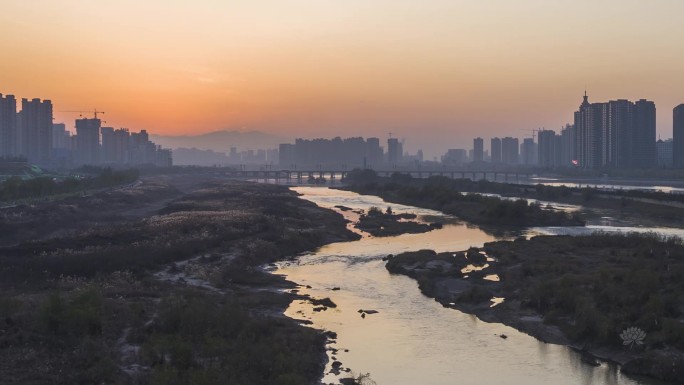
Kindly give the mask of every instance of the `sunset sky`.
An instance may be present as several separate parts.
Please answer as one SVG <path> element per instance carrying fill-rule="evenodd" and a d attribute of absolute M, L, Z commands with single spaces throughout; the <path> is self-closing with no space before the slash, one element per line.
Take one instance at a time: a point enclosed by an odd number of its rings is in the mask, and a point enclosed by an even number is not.
<path fill-rule="evenodd" d="M 472 146 L 473 136 L 499 136 L 528 136 L 524 130 L 540 127 L 556 129 L 571 121 L 586 86 L 591 101 L 646 98 L 655 101 L 658 111 L 658 133 L 664 138 L 671 138 L 673 106 L 684 102 L 684 5 L 683 0 L 421 0 L 197 0 L 93 1 L 71 0 L 0 0 L 0 93 L 52 99 L 56 111 L 98 108 L 106 112 L 107 125 L 164 134 L 192 134 L 224 129 L 259 130 L 289 137 L 376 136 L 386 139 L 388 131 L 404 139 L 410 152 L 423 147 L 430 156 L 449 148 Z M 55 113 L 57 120 L 73 126 L 74 114 Z"/>

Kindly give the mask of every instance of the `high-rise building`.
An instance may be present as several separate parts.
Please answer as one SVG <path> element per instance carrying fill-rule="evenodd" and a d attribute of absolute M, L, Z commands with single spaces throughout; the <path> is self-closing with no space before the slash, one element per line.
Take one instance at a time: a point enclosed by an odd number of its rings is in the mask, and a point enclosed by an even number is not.
<path fill-rule="evenodd" d="M 577 159 L 575 148 L 575 126 L 571 124 L 567 124 L 561 131 L 561 139 L 560 157 L 559 166 L 564 167 L 570 167 L 575 164 L 572 162 Z"/>
<path fill-rule="evenodd" d="M 502 139 L 502 162 L 511 165 L 517 165 L 519 162 L 519 142 L 518 138 L 506 137 Z"/>
<path fill-rule="evenodd" d="M 296 160 L 295 159 L 296 147 L 294 144 L 284 143 L 279 145 L 279 159 L 278 163 L 281 168 L 294 168 Z"/>
<path fill-rule="evenodd" d="M 656 165 L 656 107 L 654 102 L 643 99 L 634 102 L 634 116 L 632 150 L 632 167 L 639 168 L 650 168 Z"/>
<path fill-rule="evenodd" d="M 473 161 L 476 162 L 482 162 L 484 159 L 484 142 L 482 138 L 478 137 L 474 139 L 473 144 Z"/>
<path fill-rule="evenodd" d="M 5 157 L 11 157 L 16 155 L 16 138 L 15 138 L 17 118 L 16 103 L 16 98 L 12 95 L 8 95 L 4 96 L 0 93 L 0 156 Z"/>
<path fill-rule="evenodd" d="M 557 166 L 556 157 L 556 138 L 557 136 L 555 132 L 551 130 L 542 130 L 538 132 L 538 165 L 545 168 L 552 168 Z"/>
<path fill-rule="evenodd" d="M 602 132 L 601 143 L 602 147 L 601 152 L 602 159 L 600 165 L 604 167 L 617 168 L 627 168 L 631 166 L 632 162 L 632 152 L 634 133 L 633 103 L 627 100 L 621 99 L 608 102 L 602 118 Z"/>
<path fill-rule="evenodd" d="M 465 163 L 467 158 L 467 154 L 465 149 L 449 149 L 441 158 L 442 163 L 446 165 L 453 165 L 451 166 L 461 165 Z"/>
<path fill-rule="evenodd" d="M 380 165 L 382 162 L 384 154 L 381 146 L 380 148 L 380 142 L 379 138 L 372 137 L 372 138 L 366 138 L 367 154 L 365 167 L 372 167 Z"/>
<path fill-rule="evenodd" d="M 537 163 L 536 143 L 534 143 L 534 138 L 525 138 L 520 146 L 521 146 L 521 152 L 520 150 L 521 156 L 522 164 L 529 166 L 536 165 Z"/>
<path fill-rule="evenodd" d="M 279 164 L 285 167 L 294 167 L 303 168 L 312 167 L 316 168 L 323 167 L 328 167 L 350 169 L 357 167 L 377 167 L 386 161 L 383 157 L 383 151 L 378 138 L 369 138 L 365 140 L 361 137 L 344 138 L 336 137 L 332 139 L 306 139 L 298 138 L 293 145 L 284 144 L 279 147 Z M 393 162 L 398 162 L 402 157 L 402 143 L 396 139 L 388 141 L 393 147 Z M 242 158 L 244 162 L 244 153 Z"/>
<path fill-rule="evenodd" d="M 52 151 L 52 124 L 53 115 L 52 104 L 50 100 L 41 100 L 37 98 L 30 100 L 24 98 L 22 101 L 22 109 L 20 113 L 20 120 L 19 133 L 21 137 L 21 155 L 26 156 L 29 162 L 44 164 L 49 163 Z"/>
<path fill-rule="evenodd" d="M 52 149 L 70 149 L 69 144 L 70 146 L 69 139 L 71 135 L 66 129 L 65 123 L 56 123 L 52 125 Z"/>
<path fill-rule="evenodd" d="M 491 163 L 501 163 L 502 161 L 502 143 L 500 138 L 496 137 L 491 139 L 490 144 Z"/>
<path fill-rule="evenodd" d="M 117 164 L 123 164 L 130 163 L 129 151 L 130 141 L 130 137 L 129 130 L 125 128 L 121 128 L 114 131 L 113 135 L 114 163 Z"/>
<path fill-rule="evenodd" d="M 576 159 L 580 167 L 587 168 L 597 168 L 601 166 L 602 158 L 602 140 L 606 103 L 589 103 L 586 91 L 582 103 L 578 111 L 574 113 L 575 139 L 575 145 Z"/>
<path fill-rule="evenodd" d="M 141 165 L 150 164 L 154 164 L 156 155 L 156 145 L 149 140 L 149 136 L 146 130 L 142 130 L 138 133 L 130 133 L 129 150 L 129 156 L 132 163 Z"/>
<path fill-rule="evenodd" d="M 684 104 L 681 104 L 673 109 L 673 166 L 676 168 L 684 168 Z"/>
<path fill-rule="evenodd" d="M 95 165 L 99 163 L 100 141 L 100 136 L 101 120 L 96 118 L 83 118 L 76 120 L 76 163 L 79 165 Z"/>
<path fill-rule="evenodd" d="M 574 151 L 580 167 L 587 168 L 598 168 L 602 167 L 617 168 L 625 168 L 632 167 L 645 168 L 652 167 L 655 163 L 655 106 L 653 102 L 642 99 L 634 103 L 627 100 L 617 100 L 604 103 L 589 103 L 585 92 L 583 103 L 575 114 L 575 130 Z"/>
<path fill-rule="evenodd" d="M 108 164 L 110 165 L 116 163 L 116 152 L 115 131 L 113 127 L 101 127 L 100 131 L 101 137 L 101 143 L 100 162 L 104 164 Z"/>
<path fill-rule="evenodd" d="M 70 132 L 66 130 L 66 127 L 64 123 L 56 123 L 52 125 L 52 143 L 51 166 L 59 168 L 69 168 L 73 166 L 73 140 Z"/>
<path fill-rule="evenodd" d="M 388 158 L 388 163 L 395 164 L 401 162 L 403 154 L 403 146 L 397 138 L 388 138 L 388 153 L 387 151 Z"/>
<path fill-rule="evenodd" d="M 668 168 L 673 166 L 673 139 L 667 139 L 666 141 L 658 140 L 656 143 L 656 165 L 659 167 L 663 167 Z"/>

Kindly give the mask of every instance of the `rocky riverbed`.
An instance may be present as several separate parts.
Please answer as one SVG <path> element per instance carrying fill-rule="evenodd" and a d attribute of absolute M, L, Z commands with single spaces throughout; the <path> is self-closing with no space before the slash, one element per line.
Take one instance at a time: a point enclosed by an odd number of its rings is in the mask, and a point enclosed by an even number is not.
<path fill-rule="evenodd" d="M 618 235 L 597 234 L 589 236 L 540 236 L 527 240 L 487 242 L 482 249 L 472 248 L 466 251 L 436 253 L 430 250 L 403 253 L 389 259 L 385 267 L 392 273 L 408 275 L 416 279 L 422 292 L 446 306 L 476 315 L 484 321 L 504 323 L 544 341 L 570 346 L 584 353 L 587 363 L 591 364 L 598 358 L 621 364 L 623 372 L 645 375 L 673 382 L 684 382 L 684 334 L 683 299 L 684 249 L 680 240 L 663 238 L 653 235 Z M 627 341 L 623 332 L 630 328 L 644 331 L 644 338 Z"/>

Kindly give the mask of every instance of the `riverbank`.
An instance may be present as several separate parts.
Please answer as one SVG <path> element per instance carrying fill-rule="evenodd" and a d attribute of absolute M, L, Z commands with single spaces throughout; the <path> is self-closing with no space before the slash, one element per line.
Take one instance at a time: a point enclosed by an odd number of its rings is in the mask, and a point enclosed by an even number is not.
<path fill-rule="evenodd" d="M 684 293 L 682 282 L 684 271 L 684 248 L 680 241 L 663 239 L 650 235 L 595 235 L 582 237 L 542 236 L 526 240 L 487 242 L 481 250 L 472 248 L 465 252 L 436 253 L 429 250 L 399 254 L 388 261 L 386 266 L 390 273 L 408 275 L 417 280 L 421 291 L 444 305 L 472 314 L 485 321 L 504 323 L 546 342 L 567 345 L 584 352 L 589 363 L 596 357 L 622 364 L 622 372 L 645 375 L 673 382 L 684 382 L 684 318 L 682 314 Z M 620 334 L 630 327 L 636 327 L 645 332 L 645 338 L 629 340 L 628 347 Z"/>
<path fill-rule="evenodd" d="M 59 202 L 46 202 L 0 210 L 6 227 L 11 228 L 12 218 L 22 218 L 26 227 L 39 224 L 34 240 L 6 235 L 0 254 L 0 372 L 4 380 L 30 384 L 117 383 L 183 384 L 188 383 L 317 384 L 325 366 L 327 334 L 281 315 L 291 301 L 302 299 L 293 283 L 265 272 L 259 267 L 329 243 L 359 238 L 346 229 L 346 222 L 340 215 L 298 198 L 297 194 L 282 186 L 264 185 L 188 175 L 148 178 L 130 191 L 115 191 Z M 55 205 L 69 216 L 65 219 L 53 218 Z"/>
<path fill-rule="evenodd" d="M 465 193 L 457 181 L 442 177 L 433 177 L 426 179 L 414 179 L 407 175 L 396 174 L 390 178 L 380 178 L 371 170 L 356 170 L 349 173 L 345 180 L 349 185 L 339 188 L 362 194 L 376 195 L 388 202 L 427 208 L 443 212 L 480 226 L 487 227 L 496 232 L 509 229 L 517 229 L 525 227 L 552 226 L 583 226 L 586 222 L 576 213 L 569 213 L 544 207 L 537 204 L 529 204 L 525 199 L 510 200 L 492 196 Z"/>
<path fill-rule="evenodd" d="M 358 170 L 349 174 L 347 181 L 355 192 L 368 186 L 377 191 L 379 186 L 391 185 L 394 191 L 400 186 L 407 187 L 421 188 L 431 179 L 433 184 L 467 194 L 495 194 L 511 199 L 520 198 L 578 206 L 583 220 L 597 220 L 609 216 L 623 223 L 632 223 L 647 227 L 665 226 L 669 227 L 684 228 L 684 195 L 655 190 L 651 191 L 632 189 L 609 189 L 595 188 L 588 185 L 578 187 L 505 183 L 483 180 L 475 181 L 468 179 L 451 179 L 437 175 L 427 179 L 417 179 L 399 174 L 392 178 L 380 178 L 370 170 Z M 487 225 L 486 221 L 480 220 L 479 225 Z M 374 192 L 378 194 L 383 194 L 379 191 Z"/>

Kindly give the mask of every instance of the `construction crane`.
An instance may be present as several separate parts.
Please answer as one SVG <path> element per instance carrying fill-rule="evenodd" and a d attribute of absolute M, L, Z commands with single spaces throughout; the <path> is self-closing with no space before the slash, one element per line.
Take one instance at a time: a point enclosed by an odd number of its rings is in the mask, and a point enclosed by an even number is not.
<path fill-rule="evenodd" d="M 60 111 L 58 112 L 71 113 L 79 113 L 82 118 L 83 114 L 82 116 L 83 113 L 88 113 L 92 112 L 94 115 L 94 119 L 96 119 L 98 118 L 98 114 L 102 114 L 106 113 L 103 111 L 99 111 L 96 109 L 92 110 L 94 111 Z"/>
<path fill-rule="evenodd" d="M 535 136 L 536 138 L 537 133 L 544 130 L 543 128 L 539 128 L 535 129 L 521 129 L 519 130 L 524 131 L 531 132 L 532 134 L 532 138 L 534 142 Z"/>

